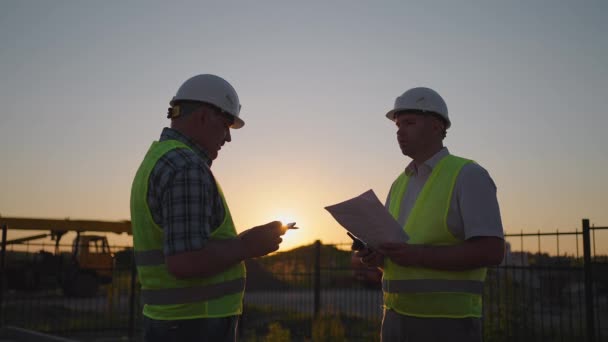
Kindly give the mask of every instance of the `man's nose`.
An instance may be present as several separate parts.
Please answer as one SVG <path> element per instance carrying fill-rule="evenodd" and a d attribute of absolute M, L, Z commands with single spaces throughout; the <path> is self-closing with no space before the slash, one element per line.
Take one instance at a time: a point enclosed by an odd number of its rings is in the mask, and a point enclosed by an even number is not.
<path fill-rule="evenodd" d="M 224 137 L 225 142 L 229 142 L 231 141 L 231 137 L 230 130 L 229 127 L 226 131 L 225 138 Z"/>

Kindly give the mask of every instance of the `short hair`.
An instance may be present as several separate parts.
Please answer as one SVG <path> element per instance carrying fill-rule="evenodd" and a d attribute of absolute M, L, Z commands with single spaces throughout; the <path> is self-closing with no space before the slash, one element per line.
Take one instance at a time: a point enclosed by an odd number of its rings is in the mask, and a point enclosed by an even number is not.
<path fill-rule="evenodd" d="M 444 139 L 447 135 L 447 128 L 446 128 L 448 124 L 446 120 L 440 115 L 436 113 L 432 112 L 428 112 L 429 116 L 437 119 L 441 122 L 442 122 L 444 126 L 443 125 L 442 139 Z"/>
<path fill-rule="evenodd" d="M 173 120 L 189 116 L 192 113 L 198 110 L 202 107 L 205 107 L 217 111 L 229 121 L 231 126 L 233 125 L 235 120 L 234 116 L 218 107 L 214 105 L 205 102 L 193 101 L 180 101 L 173 104 L 173 106 L 168 108 L 167 117 Z"/>
<path fill-rule="evenodd" d="M 206 105 L 205 103 L 196 101 L 180 101 L 173 104 L 173 106 L 168 108 L 167 114 L 167 118 L 174 119 L 180 118 L 188 116 L 192 113 L 197 110 L 202 106 Z"/>

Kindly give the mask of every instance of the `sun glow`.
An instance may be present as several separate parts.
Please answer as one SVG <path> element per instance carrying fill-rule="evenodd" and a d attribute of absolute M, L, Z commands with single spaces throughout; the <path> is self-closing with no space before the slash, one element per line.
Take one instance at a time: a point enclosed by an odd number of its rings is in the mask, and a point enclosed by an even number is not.
<path fill-rule="evenodd" d="M 276 219 L 282 223 L 282 225 L 287 225 L 288 223 L 297 222 L 294 218 L 294 216 L 289 214 L 281 214 L 283 215 L 279 215 Z"/>
<path fill-rule="evenodd" d="M 288 229 L 282 237 L 283 241 L 281 245 L 281 251 L 289 250 L 298 246 L 305 242 L 305 238 L 308 237 L 305 230 L 301 230 L 301 222 L 298 221 L 298 217 L 293 212 L 283 211 L 282 213 L 274 216 L 276 220 L 280 221 L 284 226 L 290 223 L 295 223 L 295 227 L 298 229 Z"/>

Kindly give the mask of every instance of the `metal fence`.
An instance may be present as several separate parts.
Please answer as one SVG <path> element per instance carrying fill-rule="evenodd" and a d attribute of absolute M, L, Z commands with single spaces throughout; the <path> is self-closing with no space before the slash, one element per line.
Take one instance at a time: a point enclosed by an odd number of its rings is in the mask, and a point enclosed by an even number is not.
<path fill-rule="evenodd" d="M 589 220 L 583 220 L 582 230 L 567 232 L 506 234 L 511 249 L 502 265 L 489 269 L 484 296 L 484 340 L 489 341 L 608 341 L 608 256 L 596 254 L 595 241 L 601 241 L 601 234 L 608 233 L 608 227 L 589 227 Z M 279 340 L 286 337 L 290 340 L 378 341 L 382 314 L 382 295 L 378 283 L 357 281 L 354 276 L 348 244 L 325 244 L 318 243 L 247 262 L 248 278 L 244 312 L 239 325 L 240 341 Z M 100 291 L 92 297 L 65 297 L 60 287 L 38 280 L 40 287 L 27 290 L 7 289 L 7 271 L 15 253 L 14 249 L 6 248 L 6 229 L 3 233 L 0 298 L 0 322 L 2 326 L 14 326 L 83 341 L 108 340 L 140 341 L 141 313 L 136 279 L 128 251 L 125 247 L 113 247 L 112 252 L 124 256 L 114 269 L 111 283 L 100 286 Z M 29 243 L 28 250 L 33 253 L 44 246 Z M 576 246 L 565 247 L 565 239 L 576 239 Z M 556 240 L 553 246 L 545 241 Z M 24 272 L 35 278 L 36 273 Z"/>
<path fill-rule="evenodd" d="M 608 341 L 608 256 L 596 254 L 596 242 L 601 241 L 600 234 L 608 235 L 608 227 L 590 227 L 589 220 L 584 219 L 580 230 L 550 233 L 529 233 L 507 234 L 506 238 L 510 246 L 519 246 L 519 251 L 508 253 L 504 263 L 489 272 L 484 294 L 485 322 L 485 335 L 488 340 L 555 341 Z M 574 239 L 574 245 L 570 244 L 570 253 L 564 249 L 564 240 L 568 238 Z M 543 244 L 543 239 L 555 239 L 555 245 Z M 523 246 L 535 245 L 538 249 L 533 253 Z M 547 249 L 555 250 L 555 254 L 548 254 Z"/>

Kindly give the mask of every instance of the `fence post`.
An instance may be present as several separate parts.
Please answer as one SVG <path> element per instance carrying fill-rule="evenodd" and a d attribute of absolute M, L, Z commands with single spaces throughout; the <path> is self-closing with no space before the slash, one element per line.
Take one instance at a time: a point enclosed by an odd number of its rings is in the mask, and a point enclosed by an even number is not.
<path fill-rule="evenodd" d="M 587 342 L 595 342 L 595 334 L 594 321 L 595 319 L 593 303 L 593 299 L 591 253 L 590 232 L 589 219 L 582 219 L 584 259 L 584 276 L 586 307 L 587 337 Z"/>
<path fill-rule="evenodd" d="M 129 320 L 128 324 L 129 334 L 129 341 L 135 341 L 135 303 L 136 277 L 137 273 L 136 271 L 135 258 L 134 254 L 135 252 L 133 248 L 131 258 L 131 280 L 130 287 L 129 310 Z"/>
<path fill-rule="evenodd" d="M 560 247 L 559 242 L 559 238 L 560 232 L 559 234 L 559 229 L 557 229 L 556 232 L 557 251 L 557 256 L 559 261 L 560 254 L 559 245 Z"/>
<path fill-rule="evenodd" d="M 523 267 L 525 266 L 524 261 L 524 247 L 523 230 L 522 230 L 520 235 L 521 247 L 521 266 Z"/>
<path fill-rule="evenodd" d="M 314 257 L 314 317 L 317 319 L 320 308 L 320 289 L 321 285 L 320 276 L 320 268 L 321 246 L 321 240 L 316 240 L 314 244 L 315 248 L 314 249 L 315 256 Z"/>
<path fill-rule="evenodd" d="M 4 326 L 3 298 L 4 287 L 5 279 L 5 259 L 6 249 L 7 229 L 7 225 L 3 223 L 2 228 L 2 240 L 1 244 L 0 265 L 0 327 Z"/>

